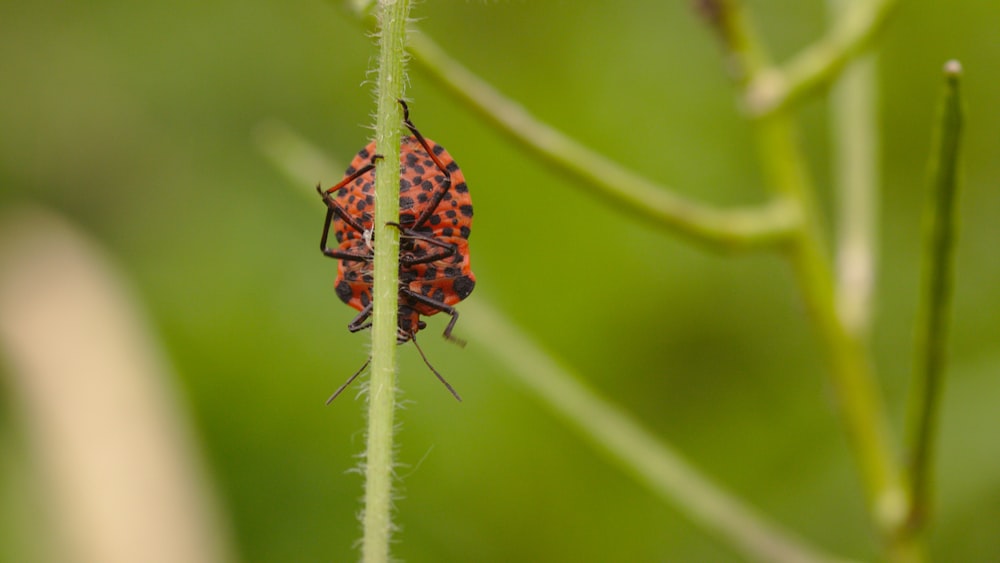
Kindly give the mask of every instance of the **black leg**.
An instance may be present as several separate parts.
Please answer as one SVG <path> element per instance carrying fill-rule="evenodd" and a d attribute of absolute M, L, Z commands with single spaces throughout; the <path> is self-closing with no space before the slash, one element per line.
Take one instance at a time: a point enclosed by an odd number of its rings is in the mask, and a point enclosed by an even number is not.
<path fill-rule="evenodd" d="M 459 315 L 458 311 L 449 305 L 406 288 L 401 288 L 399 292 L 421 303 L 451 316 L 451 318 L 443 334 L 446 339 L 455 343 L 462 347 L 467 343 L 463 340 L 456 337 L 451 334 L 457 322 Z"/>
<path fill-rule="evenodd" d="M 323 254 L 328 257 L 341 260 L 364 262 L 369 262 L 373 259 L 371 253 L 359 254 L 354 254 L 349 252 L 330 249 L 328 248 L 323 248 Z"/>
<path fill-rule="evenodd" d="M 335 212 L 334 207 L 328 206 L 326 217 L 320 243 L 320 249 L 325 256 L 336 259 L 363 262 L 370 262 L 372 258 L 371 252 L 366 252 L 359 254 L 341 250 L 329 248 L 327 242 L 332 218 Z M 341 207 L 335 202 L 331 200 L 327 203 L 339 209 Z M 362 226 L 362 234 L 365 233 Z"/>
<path fill-rule="evenodd" d="M 361 367 L 343 384 L 326 400 L 326 405 L 330 405 L 334 399 L 336 399 L 364 370 L 371 362 L 370 356 Z"/>
<path fill-rule="evenodd" d="M 411 334 L 410 337 L 424 362 L 439 380 L 451 393 L 460 403 L 462 401 L 461 397 L 442 375 L 433 367 L 420 347 L 415 337 L 415 334 Z"/>
<path fill-rule="evenodd" d="M 443 175 L 444 179 L 441 183 L 441 187 L 434 195 L 429 203 L 417 218 L 412 227 L 414 229 L 420 228 L 430 217 L 435 211 L 447 193 L 451 186 L 451 174 L 443 164 L 431 148 L 429 144 L 412 122 L 409 117 L 409 111 L 406 103 L 402 99 L 398 100 L 404 111 L 404 123 L 421 145 Z"/>
<path fill-rule="evenodd" d="M 373 303 L 369 303 L 365 308 L 361 310 L 357 316 L 349 323 L 348 328 L 351 333 L 360 331 L 370 327 L 372 323 L 369 320 L 372 313 Z"/>
<path fill-rule="evenodd" d="M 329 192 L 324 192 L 321 187 L 317 184 L 317 190 L 323 198 L 328 209 L 324 225 L 323 234 L 321 238 L 321 248 L 325 247 L 332 219 L 335 214 L 339 217 L 353 229 L 364 234 L 365 228 L 330 196 Z M 331 190 L 339 189 L 336 185 Z"/>
<path fill-rule="evenodd" d="M 320 247 L 324 254 L 329 255 L 327 245 L 328 236 L 333 216 L 336 215 L 353 229 L 364 235 L 365 228 L 330 196 L 331 194 L 365 174 L 374 169 L 376 160 L 381 159 L 383 155 L 373 154 L 368 164 L 343 179 L 338 184 L 324 191 L 319 184 L 316 188 L 327 206 L 327 213 L 321 238 Z"/>

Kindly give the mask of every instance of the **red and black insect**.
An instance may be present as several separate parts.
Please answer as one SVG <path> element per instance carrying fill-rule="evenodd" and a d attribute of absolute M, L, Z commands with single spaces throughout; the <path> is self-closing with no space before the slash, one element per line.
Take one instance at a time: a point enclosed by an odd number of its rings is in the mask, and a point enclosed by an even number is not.
<path fill-rule="evenodd" d="M 400 100 L 404 113 L 404 124 L 412 134 L 401 139 L 400 154 L 400 221 L 389 223 L 400 230 L 400 252 L 397 343 L 401 344 L 412 340 L 429 368 L 460 401 L 458 394 L 429 363 L 416 341 L 416 333 L 427 326 L 420 317 L 444 312 L 451 316 L 443 337 L 464 346 L 464 341 L 451 336 L 459 315 L 453 306 L 467 297 L 475 287 L 475 278 L 470 266 L 468 243 L 472 223 L 473 207 L 464 177 L 456 162 L 442 146 L 422 136 L 410 120 L 407 104 Z M 339 260 L 335 289 L 339 299 L 360 312 L 347 327 L 352 333 L 371 327 L 374 244 L 375 161 L 381 158 L 373 140 L 354 157 L 341 182 L 326 190 L 316 186 L 327 207 L 320 247 L 324 255 Z M 330 397 L 330 402 L 365 369 L 367 363 Z M 329 248 L 328 241 L 331 225 L 337 241 L 336 248 Z"/>

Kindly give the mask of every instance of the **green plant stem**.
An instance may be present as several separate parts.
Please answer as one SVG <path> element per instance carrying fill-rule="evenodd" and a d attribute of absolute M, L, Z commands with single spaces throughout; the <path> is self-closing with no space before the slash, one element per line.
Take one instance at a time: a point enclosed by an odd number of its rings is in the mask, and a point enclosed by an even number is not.
<path fill-rule="evenodd" d="M 799 218 L 785 201 L 778 199 L 765 204 L 742 209 L 722 210 L 683 197 L 621 166 L 604 156 L 582 145 L 532 115 L 520 105 L 506 97 L 453 59 L 424 34 L 413 31 L 409 45 L 413 59 L 453 95 L 532 152 L 565 173 L 580 181 L 580 186 L 587 188 L 610 203 L 638 217 L 718 249 L 735 250 L 755 249 L 779 244 L 798 223 Z"/>
<path fill-rule="evenodd" d="M 856 337 L 867 339 L 873 291 L 877 270 L 877 252 L 878 210 L 880 177 L 878 163 L 880 153 L 876 96 L 876 56 L 870 53 L 847 64 L 832 88 L 830 98 L 830 114 L 835 194 L 837 198 L 836 237 L 837 305 L 842 324 Z M 841 17 L 861 3 L 867 4 L 869 0 L 828 0 L 829 12 L 833 18 Z"/>
<path fill-rule="evenodd" d="M 926 220 L 924 269 L 921 296 L 921 312 L 918 319 L 916 353 L 911 404 L 908 421 L 908 438 L 911 506 L 908 521 L 910 533 L 919 534 L 926 522 L 930 509 L 932 466 L 938 417 L 938 407 L 942 396 L 953 273 L 953 248 L 957 233 L 956 201 L 958 193 L 958 162 L 963 119 L 959 89 L 961 66 L 957 61 L 950 61 L 945 68 L 946 89 L 931 160 L 931 188 Z"/>
<path fill-rule="evenodd" d="M 771 175 L 773 184 L 801 205 L 805 225 L 786 248 L 799 287 L 819 336 L 831 363 L 830 375 L 839 413 L 860 472 L 869 510 L 893 561 L 911 561 L 919 559 L 919 549 L 908 544 L 908 540 L 897 535 L 906 512 L 906 498 L 890 438 L 884 407 L 864 342 L 844 327 L 837 310 L 834 287 L 827 254 L 824 248 L 818 212 L 813 202 L 811 185 L 805 172 L 788 116 L 776 115 L 759 122 L 760 146 L 763 160 Z"/>
<path fill-rule="evenodd" d="M 652 435 L 626 412 L 602 398 L 522 333 L 498 311 L 479 298 L 463 304 L 466 331 L 511 376 L 618 466 L 663 499 L 674 504 L 694 521 L 716 534 L 751 560 L 795 563 L 834 561 L 833 557 L 815 550 L 721 489 L 687 462 L 669 446 Z"/>
<path fill-rule="evenodd" d="M 862 50 L 882 28 L 899 0 L 869 0 L 853 2 L 841 13 L 825 36 L 806 48 L 781 67 L 769 67 L 754 74 L 745 94 L 745 102 L 750 114 L 760 117 L 781 111 L 824 85 L 833 81 L 842 67 Z"/>
<path fill-rule="evenodd" d="M 759 48 L 760 42 L 755 36 L 755 28 L 748 21 L 742 0 L 706 0 L 695 4 L 698 11 L 705 18 L 706 22 L 718 35 L 729 58 L 727 62 L 731 77 L 738 85 L 745 86 L 749 79 L 769 63 L 765 53 Z"/>
<path fill-rule="evenodd" d="M 776 111 L 757 120 L 758 145 L 765 173 L 773 189 L 797 206 L 804 221 L 785 248 L 810 315 L 831 363 L 830 377 L 841 419 L 860 473 L 869 510 L 881 536 L 885 540 L 889 557 L 895 561 L 919 560 L 919 549 L 911 545 L 897 533 L 906 512 L 906 497 L 891 441 L 883 403 L 870 362 L 864 340 L 847 328 L 838 312 L 833 277 L 823 238 L 822 218 L 814 199 L 814 189 L 807 170 L 804 157 L 797 143 L 795 127 L 787 111 Z M 721 30 L 734 58 L 751 85 L 769 66 L 769 58 L 752 25 L 742 10 L 734 10 L 726 14 Z M 726 2 L 720 6 L 731 7 L 737 4 Z"/>
<path fill-rule="evenodd" d="M 399 157 L 402 116 L 398 101 L 403 97 L 406 26 L 409 9 L 409 0 L 381 0 L 379 4 L 380 41 L 376 84 L 377 106 L 375 149 L 384 157 L 376 161 L 376 197 L 374 229 L 375 244 L 373 272 L 372 355 L 370 381 L 368 389 L 368 423 L 365 471 L 362 558 L 366 563 L 383 563 L 389 561 L 389 545 L 392 528 L 391 520 L 397 332 L 399 249 L 399 232 L 386 223 L 399 221 Z"/>
<path fill-rule="evenodd" d="M 879 177 L 878 162 L 879 150 L 875 88 L 876 65 L 874 55 L 869 55 L 854 62 L 845 69 L 831 93 L 831 121 L 835 191 L 838 197 L 837 232 L 837 299 L 840 318 L 845 327 L 856 335 L 863 337 L 867 335 L 871 312 L 871 302 L 877 267 L 878 195 Z"/>

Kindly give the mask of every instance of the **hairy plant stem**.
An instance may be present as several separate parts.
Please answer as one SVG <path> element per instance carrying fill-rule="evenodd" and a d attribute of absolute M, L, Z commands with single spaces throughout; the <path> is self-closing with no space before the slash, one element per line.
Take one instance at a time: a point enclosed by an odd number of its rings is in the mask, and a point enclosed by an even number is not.
<path fill-rule="evenodd" d="M 399 232 L 386 223 L 399 221 L 399 158 L 402 115 L 398 102 L 403 97 L 406 26 L 409 9 L 409 0 L 381 0 L 378 7 L 380 43 L 376 84 L 377 106 L 376 131 L 376 149 L 383 157 L 376 162 L 376 199 L 374 229 L 375 250 L 374 255 L 371 372 L 368 390 L 368 417 L 363 524 L 362 560 L 367 563 L 383 563 L 389 560 L 389 545 L 392 529 L 391 514 L 394 453 L 393 440 L 395 402 L 399 256 Z"/>

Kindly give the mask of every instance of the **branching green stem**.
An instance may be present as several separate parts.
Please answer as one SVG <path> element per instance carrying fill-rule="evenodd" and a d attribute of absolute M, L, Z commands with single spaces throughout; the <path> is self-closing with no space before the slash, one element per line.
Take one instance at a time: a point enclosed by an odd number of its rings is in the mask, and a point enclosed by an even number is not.
<path fill-rule="evenodd" d="M 610 203 L 636 216 L 715 248 L 734 250 L 754 249 L 780 243 L 799 222 L 800 218 L 784 200 L 778 199 L 766 204 L 741 209 L 723 210 L 685 198 L 619 165 L 603 155 L 584 146 L 538 119 L 453 59 L 428 37 L 414 30 L 409 45 L 413 59 L 455 96 L 534 154 L 580 181 L 580 186 L 587 188 Z"/>
<path fill-rule="evenodd" d="M 785 248 L 801 292 L 831 363 L 830 378 L 837 399 L 838 409 L 860 472 L 871 515 L 886 544 L 889 558 L 895 561 L 918 561 L 920 549 L 899 533 L 907 510 L 907 498 L 889 432 L 885 409 L 863 337 L 846 326 L 838 310 L 833 272 L 823 235 L 823 221 L 814 199 L 814 189 L 806 168 L 806 161 L 796 140 L 796 131 L 786 105 L 758 120 L 758 141 L 762 164 L 773 188 L 797 206 L 803 218 L 801 225 Z M 732 34 L 725 43 L 735 49 L 731 54 L 752 84 L 769 68 L 767 50 L 757 41 L 753 26 L 740 10 L 735 10 L 724 21 L 721 32 Z M 840 67 L 828 66 L 826 71 L 832 74 Z M 846 16 L 853 22 L 859 16 Z M 736 6 L 731 1 L 722 6 Z"/>
<path fill-rule="evenodd" d="M 942 393 L 953 274 L 953 248 L 958 226 L 955 206 L 958 189 L 958 162 L 963 119 L 959 89 L 961 66 L 957 61 L 950 61 L 945 68 L 946 89 L 931 163 L 931 189 L 926 221 L 924 270 L 921 297 L 921 313 L 918 320 L 916 355 L 911 408 L 908 421 L 908 439 L 911 497 L 911 509 L 908 521 L 911 533 L 920 534 L 930 512 L 931 478 L 938 407 Z"/>
<path fill-rule="evenodd" d="M 897 525 L 905 509 L 905 498 L 900 481 L 900 471 L 894 458 L 884 408 L 863 341 L 848 331 L 841 321 L 836 306 L 833 278 L 820 229 L 821 221 L 813 203 L 811 184 L 802 165 L 803 161 L 794 140 L 791 125 L 785 116 L 773 116 L 760 123 L 760 146 L 762 159 L 770 170 L 774 185 L 799 202 L 802 207 L 806 225 L 787 248 L 797 281 L 821 340 L 832 364 L 830 374 L 840 413 L 858 463 L 873 516 L 880 529 L 891 530 Z"/>
<path fill-rule="evenodd" d="M 409 10 L 409 0 L 383 0 L 378 3 L 380 43 L 376 84 L 377 106 L 375 148 L 383 157 L 376 162 L 376 201 L 374 231 L 375 246 L 373 295 L 371 371 L 368 393 L 368 423 L 365 471 L 362 558 L 366 563 L 383 563 L 389 561 L 389 543 L 392 530 L 391 515 L 396 367 L 399 251 L 399 232 L 386 223 L 399 221 L 399 158 L 402 115 L 397 101 L 403 97 L 406 26 Z"/>
<path fill-rule="evenodd" d="M 757 73 L 750 82 L 745 95 L 746 106 L 751 114 L 760 117 L 780 111 L 824 85 L 833 81 L 842 67 L 862 50 L 881 29 L 898 3 L 898 0 L 868 0 L 853 2 L 840 14 L 826 36 L 804 49 L 787 63 L 780 67 L 769 67 Z"/>

